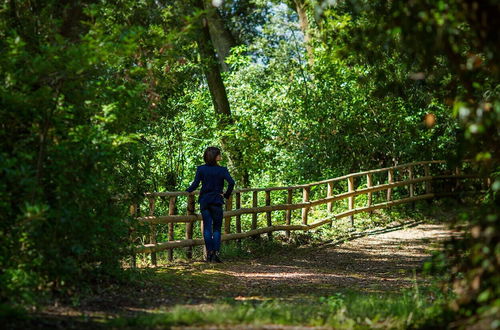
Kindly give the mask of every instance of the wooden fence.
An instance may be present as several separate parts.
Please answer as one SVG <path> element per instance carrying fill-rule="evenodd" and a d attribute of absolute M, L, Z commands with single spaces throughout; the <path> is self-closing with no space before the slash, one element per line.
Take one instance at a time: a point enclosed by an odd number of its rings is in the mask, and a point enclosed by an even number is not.
<path fill-rule="evenodd" d="M 271 238 L 274 231 L 285 231 L 287 238 L 292 230 L 307 231 L 344 217 L 349 217 L 352 224 L 354 224 L 354 215 L 363 212 L 367 212 L 400 204 L 431 199 L 437 197 L 468 193 L 476 193 L 482 189 L 464 191 L 464 180 L 480 180 L 481 187 L 488 183 L 488 179 L 471 172 L 470 163 L 465 161 L 459 168 L 447 169 L 445 161 L 421 161 L 407 164 L 350 174 L 335 178 L 306 184 L 284 187 L 255 188 L 235 189 L 225 205 L 222 241 L 234 240 L 266 234 Z M 136 246 L 135 253 L 151 253 L 151 264 L 156 265 L 156 251 L 168 250 L 169 260 L 173 259 L 172 248 L 186 248 L 187 257 L 192 258 L 192 246 L 205 244 L 202 238 L 193 239 L 194 222 L 200 221 L 200 233 L 204 232 L 201 214 L 196 212 L 197 204 L 194 199 L 199 193 L 199 190 L 190 194 L 183 191 L 155 192 L 145 194 L 148 204 L 147 215 L 138 217 L 138 205 L 131 206 L 131 213 L 136 220 L 149 225 L 149 242 Z M 310 223 L 308 216 L 312 208 L 326 203 L 327 217 Z M 157 225 L 168 224 L 168 241 L 157 242 Z M 166 202 L 168 198 L 168 215 L 154 215 L 159 200 Z M 176 204 L 180 196 L 187 196 L 187 201 L 184 214 L 176 214 Z M 179 239 L 174 237 L 174 225 L 181 223 L 185 226 L 185 238 Z M 281 203 L 271 204 L 271 192 L 287 192 Z M 347 208 L 339 213 L 333 214 L 334 203 L 347 200 Z M 242 230 L 242 215 L 251 215 L 249 230 Z M 325 191 L 317 187 L 327 187 L 325 195 L 315 199 L 310 198 L 312 188 L 321 193 Z M 443 191 L 434 191 L 435 183 L 441 180 L 448 182 Z M 265 226 L 258 227 L 258 217 L 259 213 L 265 213 Z M 301 209 L 300 218 L 292 223 L 292 211 Z M 384 193 L 382 202 L 374 203 L 375 193 Z M 293 196 L 296 191 L 301 192 L 300 202 L 293 202 Z M 265 194 L 265 205 L 258 205 L 260 192 Z M 247 197 L 248 205 L 251 200 L 251 207 L 242 207 L 242 196 Z M 356 197 L 363 196 L 363 205 L 357 205 Z M 276 211 L 283 211 L 283 218 L 277 219 L 275 215 Z M 399 190 L 396 197 L 395 190 L 405 187 L 403 194 Z M 135 267 L 135 255 L 131 264 Z"/>

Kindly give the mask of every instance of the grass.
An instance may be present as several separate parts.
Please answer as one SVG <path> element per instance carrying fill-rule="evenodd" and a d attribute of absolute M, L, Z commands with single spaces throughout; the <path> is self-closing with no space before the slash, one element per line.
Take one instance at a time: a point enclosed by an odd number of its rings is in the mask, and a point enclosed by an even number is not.
<path fill-rule="evenodd" d="M 313 326 L 326 326 L 344 329 L 370 329 L 374 328 L 395 329 L 403 329 L 428 325 L 431 320 L 434 325 L 443 317 L 440 306 L 447 299 L 435 288 L 419 288 L 405 291 L 397 294 L 382 293 L 374 293 L 364 294 L 353 291 L 338 292 L 330 296 L 319 297 L 314 301 L 296 302 L 292 303 L 275 299 L 242 301 L 231 299 L 221 300 L 211 305 L 195 308 L 183 305 L 178 305 L 168 310 L 158 310 L 153 313 L 130 318 L 119 317 L 108 321 L 108 325 L 115 327 L 130 327 L 153 328 L 176 326 L 184 326 L 217 325 L 221 326 L 248 325 L 290 325 Z"/>

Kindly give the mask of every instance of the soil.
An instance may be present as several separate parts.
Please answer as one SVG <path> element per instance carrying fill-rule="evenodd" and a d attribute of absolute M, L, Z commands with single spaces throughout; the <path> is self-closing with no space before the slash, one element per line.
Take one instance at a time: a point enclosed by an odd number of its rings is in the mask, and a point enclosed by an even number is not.
<path fill-rule="evenodd" d="M 222 301 L 260 301 L 272 299 L 296 303 L 306 303 L 309 299 L 332 295 L 345 290 L 354 290 L 364 292 L 397 292 L 415 285 L 416 281 L 423 285 L 427 280 L 420 272 L 421 267 L 433 251 L 442 247 L 442 242 L 459 233 L 448 229 L 443 224 L 419 224 L 412 227 L 362 237 L 341 243 L 329 243 L 318 246 L 284 247 L 268 255 L 251 258 L 224 260 L 222 264 L 208 263 L 197 260 L 181 262 L 148 270 L 141 284 L 111 286 L 72 305 L 57 305 L 46 306 L 37 314 L 43 316 L 47 325 L 58 328 L 79 328 L 78 322 L 103 320 L 111 317 L 136 316 L 141 314 L 167 310 L 180 305 L 189 308 L 210 309 L 214 303 Z"/>

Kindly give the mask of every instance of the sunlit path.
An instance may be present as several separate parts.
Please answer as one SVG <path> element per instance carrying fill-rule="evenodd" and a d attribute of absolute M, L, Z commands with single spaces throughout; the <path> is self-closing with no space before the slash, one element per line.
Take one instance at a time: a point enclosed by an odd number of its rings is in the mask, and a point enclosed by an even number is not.
<path fill-rule="evenodd" d="M 47 315 L 72 316 L 83 314 L 99 318 L 107 316 L 131 316 L 158 311 L 167 311 L 171 308 L 180 306 L 202 310 L 210 309 L 212 304 L 220 300 L 251 301 L 277 300 L 300 303 L 348 290 L 371 293 L 376 292 L 397 292 L 415 285 L 416 274 L 418 285 L 425 285 L 425 281 L 420 274 L 421 266 L 434 250 L 438 249 L 443 241 L 459 233 L 446 229 L 445 225 L 435 224 L 421 224 L 416 226 L 376 235 L 365 236 L 339 245 L 325 245 L 320 247 L 284 248 L 269 256 L 254 259 L 230 260 L 222 264 L 209 264 L 197 261 L 187 262 L 180 262 L 174 265 L 155 269 L 156 281 L 148 283 L 145 287 L 115 290 L 108 289 L 101 295 L 88 298 L 79 309 L 67 308 L 48 308 L 43 312 Z"/>

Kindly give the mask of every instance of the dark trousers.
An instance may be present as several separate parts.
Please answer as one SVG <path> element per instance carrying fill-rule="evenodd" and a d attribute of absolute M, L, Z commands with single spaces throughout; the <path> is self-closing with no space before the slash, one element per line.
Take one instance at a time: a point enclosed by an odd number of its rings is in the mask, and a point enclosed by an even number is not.
<path fill-rule="evenodd" d="M 207 251 L 219 251 L 221 242 L 221 231 L 223 215 L 223 210 L 222 205 L 214 204 L 208 204 L 205 209 L 201 209 L 201 212 L 203 220 L 204 229 L 203 233 L 205 244 Z"/>

